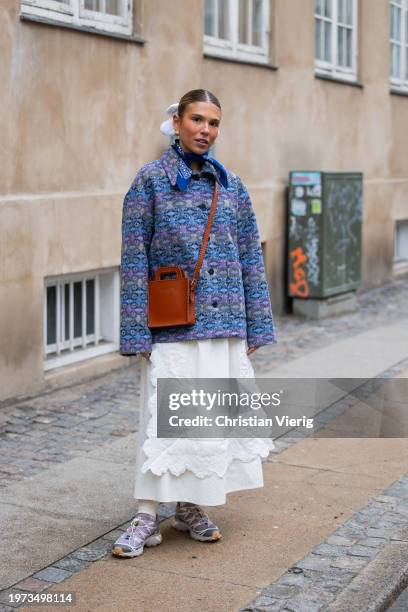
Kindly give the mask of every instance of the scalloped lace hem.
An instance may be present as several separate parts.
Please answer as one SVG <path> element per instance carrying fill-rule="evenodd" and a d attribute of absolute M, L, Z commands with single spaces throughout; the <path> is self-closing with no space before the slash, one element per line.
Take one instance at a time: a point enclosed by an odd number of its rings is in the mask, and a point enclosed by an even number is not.
<path fill-rule="evenodd" d="M 217 438 L 202 438 L 188 439 L 184 438 L 168 439 L 160 439 L 156 437 L 157 425 L 157 379 L 183 374 L 184 377 L 199 377 L 192 364 L 190 347 L 178 342 L 170 348 L 167 342 L 166 355 L 159 348 L 152 352 L 148 374 L 151 388 L 148 399 L 149 420 L 147 425 L 145 441 L 142 448 L 147 458 L 140 469 L 145 473 L 149 470 L 155 475 L 160 476 L 168 471 L 175 476 L 179 476 L 187 470 L 192 471 L 199 479 L 215 474 L 223 478 L 234 459 L 249 463 L 257 457 L 266 458 L 274 447 L 273 441 L 268 438 L 237 438 L 233 439 Z M 222 342 L 228 341 L 228 356 L 238 360 L 236 378 L 255 378 L 253 367 L 246 353 L 246 344 L 244 339 L 222 338 Z M 205 339 L 193 342 L 206 342 Z M 238 348 L 238 355 L 234 354 Z"/>

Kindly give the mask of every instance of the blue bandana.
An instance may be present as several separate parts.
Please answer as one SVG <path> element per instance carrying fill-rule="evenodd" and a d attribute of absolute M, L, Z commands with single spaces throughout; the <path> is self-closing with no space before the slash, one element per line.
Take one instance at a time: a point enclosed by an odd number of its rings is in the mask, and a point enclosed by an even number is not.
<path fill-rule="evenodd" d="M 191 163 L 192 161 L 203 162 L 210 162 L 214 167 L 219 169 L 220 173 L 220 182 L 226 189 L 228 186 L 227 172 L 221 163 L 208 155 L 208 151 L 202 154 L 198 154 L 190 152 L 185 152 L 181 147 L 178 140 L 176 140 L 172 147 L 177 153 L 181 159 L 177 176 L 176 183 L 180 190 L 186 190 L 189 184 L 192 174 Z"/>

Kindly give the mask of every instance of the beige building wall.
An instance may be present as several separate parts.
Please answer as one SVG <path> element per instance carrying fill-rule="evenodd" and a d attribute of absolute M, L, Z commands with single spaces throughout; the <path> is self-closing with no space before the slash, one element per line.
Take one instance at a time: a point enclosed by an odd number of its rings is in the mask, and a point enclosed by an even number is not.
<path fill-rule="evenodd" d="M 272 0 L 271 29 L 272 62 L 278 69 L 203 57 L 203 0 L 136 1 L 135 27 L 147 42 L 143 44 L 20 20 L 18 0 L 3 0 L 0 10 L 0 77 L 3 91 L 0 100 L 0 281 L 1 303 L 0 400 L 37 393 L 49 385 L 75 380 L 98 369 L 97 361 L 109 369 L 127 363 L 123 357 L 95 358 L 94 363 L 64 368 L 65 372 L 43 372 L 43 291 L 44 277 L 120 265 L 120 229 L 123 196 L 140 165 L 159 156 L 168 141 L 158 130 L 166 107 L 191 88 L 206 87 L 218 95 L 223 108 L 222 131 L 217 144 L 217 158 L 242 177 L 252 195 L 265 248 L 268 279 L 275 313 L 282 312 L 285 302 L 285 280 L 286 186 L 290 169 L 352 170 L 364 172 L 363 267 L 363 288 L 385 281 L 393 275 L 394 220 L 408 218 L 408 158 L 406 154 L 408 123 L 408 97 L 389 94 L 389 25 L 387 0 L 361 0 L 359 15 L 359 79 L 363 87 L 327 81 L 314 77 L 314 0 Z"/>

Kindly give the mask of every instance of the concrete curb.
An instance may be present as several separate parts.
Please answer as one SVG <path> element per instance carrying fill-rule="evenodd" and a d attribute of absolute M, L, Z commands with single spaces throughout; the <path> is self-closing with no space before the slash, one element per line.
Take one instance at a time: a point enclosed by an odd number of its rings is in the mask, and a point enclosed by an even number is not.
<path fill-rule="evenodd" d="M 328 612 L 359 612 L 363 609 L 367 612 L 382 612 L 390 606 L 403 589 L 408 586 L 408 541 L 406 542 L 392 542 L 371 561 L 368 565 L 349 585 L 327 609 Z"/>

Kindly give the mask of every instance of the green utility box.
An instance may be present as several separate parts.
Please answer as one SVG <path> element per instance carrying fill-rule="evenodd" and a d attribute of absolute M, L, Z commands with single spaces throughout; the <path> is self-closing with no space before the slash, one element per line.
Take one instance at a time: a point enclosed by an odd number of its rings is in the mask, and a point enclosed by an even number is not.
<path fill-rule="evenodd" d="M 288 228 L 288 293 L 290 297 L 302 299 L 318 298 L 326 298 L 355 290 L 360 284 L 362 215 L 362 172 L 353 172 L 291 171 L 289 177 Z"/>

